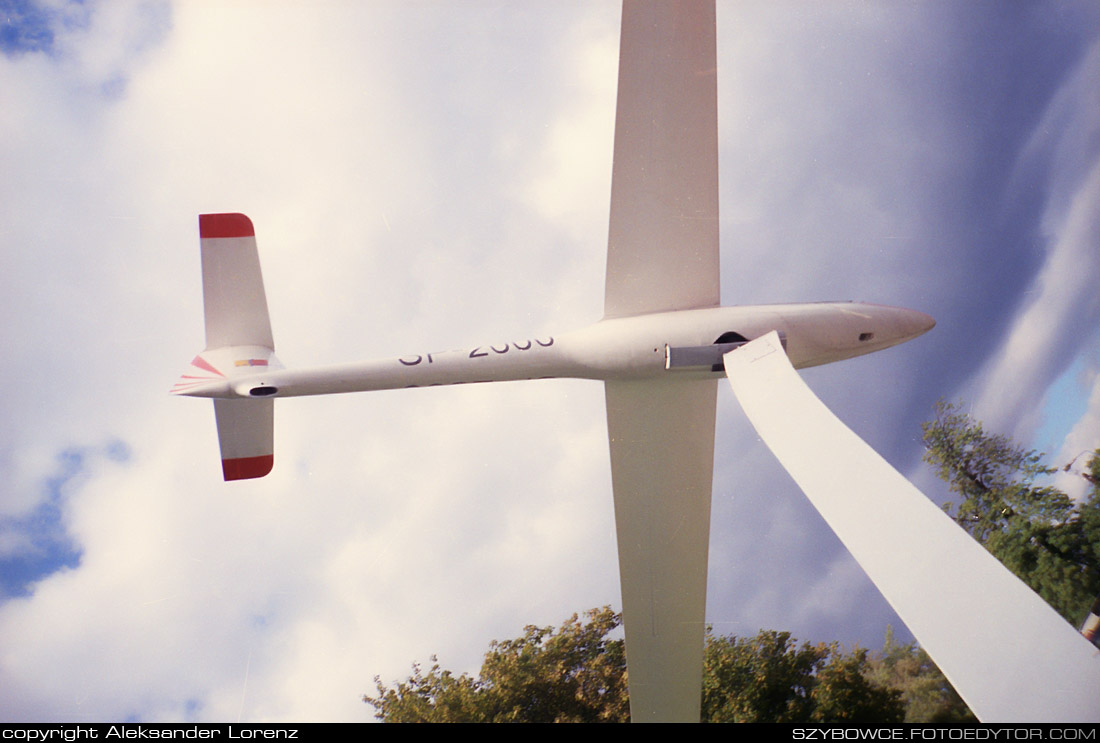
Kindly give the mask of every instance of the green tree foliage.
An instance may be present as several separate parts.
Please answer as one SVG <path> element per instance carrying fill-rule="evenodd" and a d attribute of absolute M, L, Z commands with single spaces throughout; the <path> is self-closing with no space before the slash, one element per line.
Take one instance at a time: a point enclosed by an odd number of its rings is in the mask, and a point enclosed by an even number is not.
<path fill-rule="evenodd" d="M 889 642 L 880 655 L 860 648 L 846 653 L 836 645 L 797 643 L 788 633 L 762 631 L 752 638 L 706 635 L 702 704 L 702 720 L 713 722 L 852 722 L 868 724 L 966 719 L 964 706 L 932 663 L 913 646 Z M 375 708 L 378 719 L 394 722 L 626 722 L 629 715 L 623 640 L 609 637 L 621 622 L 621 616 L 606 608 L 587 612 L 583 622 L 575 615 L 558 628 L 528 626 L 518 639 L 492 643 L 478 678 L 442 670 L 436 661 L 427 673 L 415 664 L 411 677 L 390 687 L 376 677 L 377 696 L 363 698 Z"/>
<path fill-rule="evenodd" d="M 817 682 L 810 695 L 815 705 L 811 716 L 812 722 L 831 723 L 888 724 L 903 721 L 906 713 L 901 693 L 894 689 L 874 683 L 868 675 L 868 653 L 866 649 L 858 648 L 847 654 L 839 654 L 834 646 L 830 646 L 830 657 L 817 676 Z"/>
<path fill-rule="evenodd" d="M 426 674 L 416 664 L 412 677 L 388 689 L 376 676 L 377 697 L 364 696 L 364 701 L 376 707 L 378 719 L 395 722 L 613 722 L 629 720 L 623 641 L 607 637 L 621 622 L 620 616 L 607 608 L 586 612 L 587 622 L 583 622 L 574 614 L 556 633 L 552 627 L 526 626 L 523 637 L 491 644 L 478 679 L 464 674 L 456 678 L 450 671 L 441 670 L 434 656 L 432 669 Z"/>
<path fill-rule="evenodd" d="M 862 648 L 845 655 L 836 645 L 799 645 L 785 632 L 762 631 L 752 638 L 708 635 L 705 653 L 702 708 L 702 719 L 711 722 L 805 722 L 848 721 L 868 724 L 900 722 L 905 714 L 899 693 L 870 682 L 864 675 L 868 653 Z"/>
<path fill-rule="evenodd" d="M 898 691 L 905 706 L 905 722 L 925 722 L 940 723 L 977 722 L 976 718 L 940 670 L 924 650 L 912 643 L 903 645 L 895 639 L 892 628 L 888 628 L 883 649 L 869 658 L 865 674 L 871 682 Z"/>
<path fill-rule="evenodd" d="M 984 432 L 981 423 L 964 414 L 959 405 L 939 401 L 934 419 L 922 425 L 926 451 L 923 458 L 937 469 L 937 473 L 961 499 L 956 508 L 952 503 L 945 507 L 968 532 L 1075 626 L 1081 623 L 1100 590 L 1100 500 L 1096 483 L 1100 481 L 1100 449 L 1095 452 L 1090 464 L 1091 493 L 1078 503 L 1042 480 L 1058 470 L 1042 463 L 1042 454 L 1023 448 L 1006 436 Z"/>

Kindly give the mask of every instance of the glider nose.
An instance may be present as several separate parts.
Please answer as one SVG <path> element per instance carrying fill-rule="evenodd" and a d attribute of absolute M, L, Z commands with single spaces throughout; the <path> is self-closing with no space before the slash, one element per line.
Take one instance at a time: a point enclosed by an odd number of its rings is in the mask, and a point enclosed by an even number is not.
<path fill-rule="evenodd" d="M 860 332 L 859 339 L 860 345 L 866 344 L 869 350 L 878 350 L 907 342 L 929 331 L 936 323 L 932 317 L 922 312 L 905 308 L 871 305 L 866 307 L 867 316 L 873 320 L 868 326 L 873 332 Z"/>
<path fill-rule="evenodd" d="M 935 319 L 925 313 L 915 310 L 903 309 L 899 324 L 900 328 L 906 340 L 917 337 L 931 330 L 936 324 Z"/>

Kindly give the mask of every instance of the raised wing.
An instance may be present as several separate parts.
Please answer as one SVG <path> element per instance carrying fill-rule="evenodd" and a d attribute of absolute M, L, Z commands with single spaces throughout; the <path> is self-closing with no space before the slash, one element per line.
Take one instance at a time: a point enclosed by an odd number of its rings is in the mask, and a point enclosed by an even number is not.
<path fill-rule="evenodd" d="M 715 10 L 713 0 L 645 1 L 623 3 L 605 306 L 605 318 L 719 306 L 719 275 Z M 605 383 L 632 721 L 699 721 L 716 395 L 715 381 L 654 381 Z"/>
<path fill-rule="evenodd" d="M 719 306 L 718 163 L 714 0 L 656 1 L 623 2 L 605 302 L 605 318 L 664 311 Z"/>
<path fill-rule="evenodd" d="M 831 413 L 795 373 L 774 332 L 725 355 L 725 369 L 737 397 L 756 430 L 974 712 L 983 722 L 1099 722 L 1097 691 L 1100 686 L 1100 653 L 1076 630 Z"/>

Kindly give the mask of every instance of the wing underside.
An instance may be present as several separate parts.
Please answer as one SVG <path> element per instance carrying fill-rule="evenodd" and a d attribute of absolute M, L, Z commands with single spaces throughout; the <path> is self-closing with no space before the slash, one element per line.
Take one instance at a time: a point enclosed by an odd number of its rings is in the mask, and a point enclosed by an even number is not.
<path fill-rule="evenodd" d="M 620 574 L 626 637 L 631 716 L 634 721 L 699 721 L 717 381 L 650 381 L 605 383 Z"/>
<path fill-rule="evenodd" d="M 895 610 L 983 722 L 1099 722 L 1100 657 L 1088 641 L 828 410 L 794 371 L 774 332 L 726 355 L 725 368 L 737 398 L 759 434 Z"/>
<path fill-rule="evenodd" d="M 718 174 L 715 15 L 714 0 L 649 1 L 623 3 L 604 317 L 609 318 L 719 306 Z M 715 381 L 605 382 L 632 721 L 699 721 L 716 395 Z"/>
<path fill-rule="evenodd" d="M 683 2 L 627 2 L 623 5 L 604 315 L 609 318 L 655 312 L 719 306 L 719 277 L 718 168 L 715 21 L 714 0 L 691 0 Z"/>

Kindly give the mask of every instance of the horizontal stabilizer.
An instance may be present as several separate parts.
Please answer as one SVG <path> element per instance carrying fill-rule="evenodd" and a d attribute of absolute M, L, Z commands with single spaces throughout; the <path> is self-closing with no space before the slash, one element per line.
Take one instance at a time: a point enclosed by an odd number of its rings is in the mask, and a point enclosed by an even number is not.
<path fill-rule="evenodd" d="M 258 478 L 266 475 L 273 469 L 273 415 L 274 399 L 243 399 L 239 400 L 215 399 L 214 404 L 224 477 L 225 481 Z"/>
<path fill-rule="evenodd" d="M 1100 722 L 1100 656 L 1083 636 L 828 410 L 796 373 L 773 332 L 725 355 L 725 369 L 738 400 L 761 437 L 980 720 L 984 722 Z"/>
<path fill-rule="evenodd" d="M 230 346 L 260 346 L 274 350 L 274 345 L 252 221 L 244 214 L 205 214 L 199 216 L 206 338 L 207 350 Z"/>

